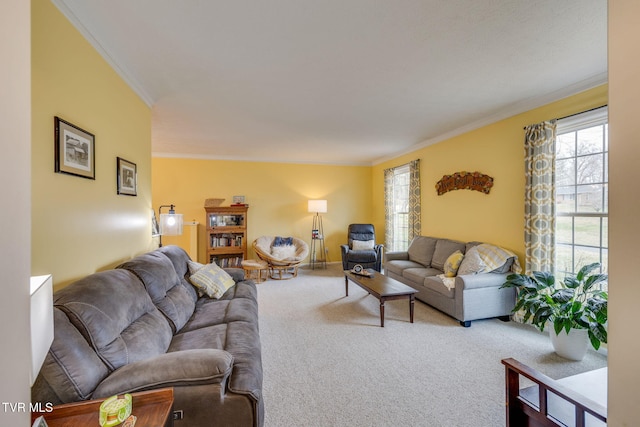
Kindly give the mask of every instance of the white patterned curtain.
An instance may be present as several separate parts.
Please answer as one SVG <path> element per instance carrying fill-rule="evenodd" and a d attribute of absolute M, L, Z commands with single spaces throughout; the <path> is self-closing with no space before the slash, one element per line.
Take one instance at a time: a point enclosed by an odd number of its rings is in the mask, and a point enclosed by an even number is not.
<path fill-rule="evenodd" d="M 525 131 L 525 258 L 525 274 L 530 274 L 534 271 L 554 271 L 555 253 L 555 158 L 556 120 L 526 126 Z"/>
<path fill-rule="evenodd" d="M 410 169 L 409 201 L 409 212 L 408 235 L 408 242 L 411 242 L 414 237 L 420 235 L 421 231 L 421 197 L 420 174 L 420 162 L 418 158 L 417 160 L 411 161 L 409 165 Z"/>
<path fill-rule="evenodd" d="M 385 195 L 384 193 L 385 213 L 385 251 L 389 250 L 393 250 L 394 234 L 394 196 L 393 198 L 395 168 L 384 169 L 384 187 Z"/>

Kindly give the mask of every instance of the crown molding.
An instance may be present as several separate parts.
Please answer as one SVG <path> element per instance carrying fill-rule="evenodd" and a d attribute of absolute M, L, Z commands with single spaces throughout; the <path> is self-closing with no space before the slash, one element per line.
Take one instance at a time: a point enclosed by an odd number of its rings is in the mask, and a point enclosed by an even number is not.
<path fill-rule="evenodd" d="M 131 74 L 127 69 L 119 64 L 106 47 L 100 44 L 88 28 L 84 26 L 80 20 L 73 12 L 70 7 L 66 4 L 64 0 L 50 0 L 59 10 L 94 48 L 113 69 L 125 82 L 142 100 L 150 109 L 155 102 L 153 98 Z"/>
<path fill-rule="evenodd" d="M 556 91 L 539 96 L 533 97 L 511 104 L 497 112 L 481 119 L 432 138 L 425 140 L 399 152 L 377 159 L 371 162 L 373 166 L 413 152 L 426 147 L 500 121 L 560 100 L 599 86 L 608 82 L 608 73 L 604 72 Z"/>
<path fill-rule="evenodd" d="M 186 159 L 209 160 L 232 161 L 248 162 L 267 163 L 301 164 L 336 166 L 365 166 L 369 167 L 374 165 L 370 161 L 363 162 L 316 162 L 297 160 L 283 160 L 280 158 L 266 158 L 262 157 L 258 158 L 246 157 L 222 156 L 198 154 L 186 153 L 176 153 L 152 152 L 152 158 L 177 158 Z"/>

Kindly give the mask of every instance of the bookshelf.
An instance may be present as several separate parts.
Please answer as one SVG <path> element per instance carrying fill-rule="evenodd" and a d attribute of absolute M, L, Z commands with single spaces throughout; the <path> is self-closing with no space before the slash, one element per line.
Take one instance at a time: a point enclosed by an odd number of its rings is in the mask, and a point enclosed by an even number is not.
<path fill-rule="evenodd" d="M 206 215 L 205 224 L 206 228 L 207 250 L 208 263 L 216 262 L 220 267 L 227 268 L 234 267 L 241 268 L 241 262 L 247 258 L 247 216 L 248 206 L 244 205 L 230 206 L 205 207 Z"/>

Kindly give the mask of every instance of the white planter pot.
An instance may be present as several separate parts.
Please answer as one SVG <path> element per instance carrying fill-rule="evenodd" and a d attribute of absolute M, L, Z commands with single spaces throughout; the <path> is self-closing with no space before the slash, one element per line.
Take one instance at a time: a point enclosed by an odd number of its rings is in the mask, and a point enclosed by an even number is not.
<path fill-rule="evenodd" d="M 554 350 L 558 355 L 571 360 L 579 361 L 583 359 L 586 353 L 589 344 L 588 333 L 587 329 L 571 329 L 568 335 L 565 330 L 561 330 L 559 335 L 556 335 L 553 325 L 550 325 L 549 333 Z"/>

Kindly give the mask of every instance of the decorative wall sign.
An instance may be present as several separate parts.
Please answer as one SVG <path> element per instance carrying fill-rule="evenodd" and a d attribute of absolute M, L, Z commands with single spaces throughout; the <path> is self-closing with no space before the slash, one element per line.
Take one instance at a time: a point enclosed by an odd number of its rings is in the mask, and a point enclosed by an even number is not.
<path fill-rule="evenodd" d="M 477 190 L 488 195 L 493 185 L 493 178 L 479 172 L 463 172 L 457 172 L 452 175 L 444 175 L 441 180 L 436 183 L 436 187 L 438 195 L 441 195 L 449 191 L 462 189 Z"/>

